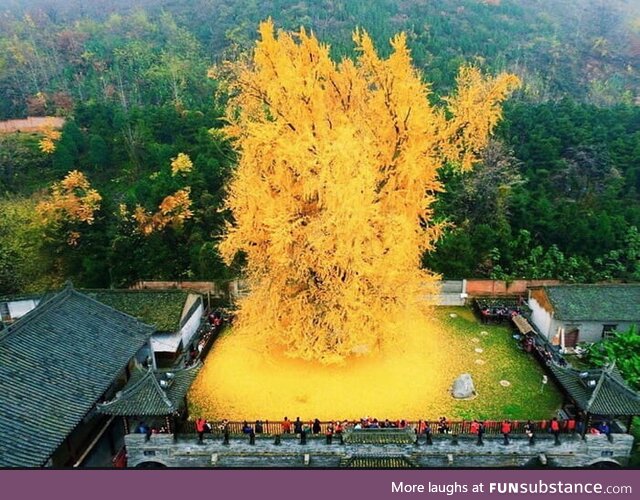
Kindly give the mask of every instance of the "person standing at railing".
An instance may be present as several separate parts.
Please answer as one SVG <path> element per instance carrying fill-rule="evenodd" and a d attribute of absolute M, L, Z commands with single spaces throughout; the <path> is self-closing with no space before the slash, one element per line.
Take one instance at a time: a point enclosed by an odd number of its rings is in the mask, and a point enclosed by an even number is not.
<path fill-rule="evenodd" d="M 530 421 L 532 420 L 528 420 L 524 427 L 524 430 L 525 434 L 529 439 L 529 444 L 532 445 L 534 444 L 534 424 Z"/>
<path fill-rule="evenodd" d="M 551 421 L 550 427 L 550 431 L 553 433 L 556 445 L 560 444 L 559 438 L 560 430 L 560 425 L 558 420 L 555 416 Z"/>
<path fill-rule="evenodd" d="M 300 417 L 297 417 L 296 420 L 293 425 L 294 429 L 294 433 L 298 435 L 302 433 L 303 429 L 303 425 L 300 419 Z"/>
<path fill-rule="evenodd" d="M 292 425 L 291 421 L 285 416 L 281 426 L 282 428 L 282 432 L 285 434 L 290 434 Z"/>
<path fill-rule="evenodd" d="M 200 417 L 198 418 L 197 418 L 195 423 L 196 427 L 196 431 L 198 435 L 198 443 L 202 443 L 203 441 L 204 431 L 205 433 L 207 421 Z"/>
<path fill-rule="evenodd" d="M 472 434 L 476 434 L 478 433 L 479 425 L 478 421 L 475 418 L 471 423 L 469 428 L 469 432 Z"/>
<path fill-rule="evenodd" d="M 501 425 L 501 431 L 503 435 L 504 439 L 504 444 L 507 445 L 509 444 L 509 439 L 511 431 L 511 422 L 508 420 L 504 420 Z"/>
<path fill-rule="evenodd" d="M 477 433 L 478 439 L 477 444 L 481 446 L 484 445 L 483 440 L 483 436 L 485 432 L 485 427 L 484 422 L 480 421 L 479 423 L 478 421 L 478 428 Z"/>
<path fill-rule="evenodd" d="M 419 421 L 416 428 L 416 434 L 419 436 L 423 434 L 424 434 L 424 432 L 425 424 L 423 420 L 419 420 Z"/>
<path fill-rule="evenodd" d="M 438 425 L 438 432 L 441 434 L 448 434 L 449 432 L 449 426 L 446 417 L 442 416 L 439 420 Z"/>

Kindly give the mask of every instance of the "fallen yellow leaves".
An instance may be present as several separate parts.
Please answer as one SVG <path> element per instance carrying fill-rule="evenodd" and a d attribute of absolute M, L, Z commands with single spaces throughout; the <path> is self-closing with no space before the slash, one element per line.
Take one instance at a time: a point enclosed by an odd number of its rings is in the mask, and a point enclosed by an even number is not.
<path fill-rule="evenodd" d="M 284 416 L 309 420 L 359 419 L 363 417 L 418 420 L 423 419 L 435 420 L 442 415 L 452 419 L 549 419 L 562 403 L 562 395 L 551 385 L 541 395 L 539 388 L 542 371 L 533 358 L 518 350 L 507 327 L 480 325 L 468 309 L 456 308 L 457 318 L 448 318 L 448 308 L 436 308 L 431 316 L 410 315 L 396 326 L 400 331 L 394 335 L 399 341 L 367 356 L 352 356 L 342 365 L 330 365 L 287 357 L 281 349 L 261 342 L 260 336 L 235 328 L 216 342 L 188 396 L 192 416 L 200 415 L 212 420 L 282 420 Z M 464 373 L 471 373 L 479 396 L 471 401 L 457 401 L 451 397 L 449 390 L 455 378 Z M 482 329 L 490 330 L 490 334 L 481 339 L 484 360 L 479 364 L 474 344 L 468 341 Z M 510 380 L 510 387 L 502 387 L 500 380 Z"/>

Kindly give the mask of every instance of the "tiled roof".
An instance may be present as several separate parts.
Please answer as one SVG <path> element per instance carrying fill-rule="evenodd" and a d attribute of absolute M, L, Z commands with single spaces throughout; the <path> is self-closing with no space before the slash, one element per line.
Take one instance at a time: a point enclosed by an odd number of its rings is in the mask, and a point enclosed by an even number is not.
<path fill-rule="evenodd" d="M 36 308 L 0 333 L 0 467 L 35 467 L 42 466 L 106 391 L 129 361 L 149 338 L 153 331 L 152 327 L 81 294 L 69 287 L 45 301 Z"/>
<path fill-rule="evenodd" d="M 98 406 L 98 411 L 105 414 L 123 416 L 159 416 L 170 415 L 178 411 L 183 405 L 185 395 L 203 365 L 199 362 L 188 368 L 171 371 L 158 371 L 137 369 L 125 388 L 115 399 Z M 161 386 L 166 384 L 166 388 Z"/>
<path fill-rule="evenodd" d="M 346 432 L 344 436 L 345 442 L 352 444 L 409 444 L 415 442 L 415 433 L 410 429 L 391 429 L 387 428 L 375 429 L 354 429 Z"/>
<path fill-rule="evenodd" d="M 145 323 L 155 326 L 157 331 L 173 333 L 179 330 L 183 310 L 189 294 L 181 290 L 117 290 L 97 289 L 95 290 L 82 290 L 82 292 L 97 300 L 118 310 L 137 318 Z"/>
<path fill-rule="evenodd" d="M 624 284 L 622 285 L 563 285 L 543 287 L 553 307 L 557 319 L 565 321 L 593 321 L 602 322 L 617 321 L 640 322 L 640 284 Z"/>
<path fill-rule="evenodd" d="M 558 366 L 552 363 L 550 367 L 556 378 L 581 410 L 594 414 L 606 416 L 623 415 L 640 415 L 640 394 L 632 390 L 624 381 L 616 367 L 586 371 L 579 371 L 571 368 Z"/>
<path fill-rule="evenodd" d="M 377 469 L 386 468 L 414 468 L 418 466 L 413 461 L 406 457 L 402 456 L 392 456 L 370 455 L 362 455 L 346 458 L 341 461 L 341 467 L 346 468 L 373 468 Z"/>

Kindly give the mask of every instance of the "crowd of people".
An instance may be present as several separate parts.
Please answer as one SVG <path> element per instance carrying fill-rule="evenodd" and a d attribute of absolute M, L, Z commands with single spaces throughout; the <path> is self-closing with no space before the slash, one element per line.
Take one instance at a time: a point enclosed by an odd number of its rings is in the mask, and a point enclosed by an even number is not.
<path fill-rule="evenodd" d="M 333 436 L 341 436 L 345 430 L 378 429 L 407 429 L 413 432 L 419 437 L 424 437 L 430 445 L 433 434 L 450 435 L 455 439 L 459 435 L 476 435 L 479 444 L 483 444 L 483 437 L 488 430 L 490 434 L 503 434 L 504 444 L 509 444 L 512 433 L 524 434 L 533 445 L 536 435 L 545 434 L 552 434 L 558 443 L 560 434 L 602 434 L 609 437 L 613 431 L 611 422 L 607 420 L 591 423 L 586 429 L 583 414 L 576 417 L 560 420 L 555 417 L 550 420 L 518 422 L 513 422 L 509 419 L 489 422 L 477 419 L 464 422 L 450 422 L 444 415 L 436 421 L 420 420 L 414 423 L 404 419 L 392 420 L 365 417 L 359 420 L 339 420 L 323 423 L 318 419 L 303 421 L 298 417 L 292 421 L 286 417 L 280 422 L 272 422 L 257 420 L 252 424 L 245 420 L 239 428 L 239 423 L 232 423 L 226 420 L 213 424 L 200 417 L 195 420 L 195 430 L 198 436 L 198 441 L 202 443 L 205 434 L 212 433 L 223 434 L 228 441 L 230 434 L 242 433 L 254 441 L 256 436 L 261 434 L 278 435 L 294 434 L 303 439 L 310 435 L 325 435 L 328 443 Z M 164 426 L 153 427 L 142 421 L 135 429 L 136 433 L 145 434 L 147 441 L 154 434 L 162 434 L 171 432 Z"/>
<path fill-rule="evenodd" d="M 156 434 L 165 434 L 169 433 L 169 429 L 165 425 L 159 426 L 151 426 L 144 421 L 141 421 L 136 428 L 134 432 L 141 434 L 145 434 L 147 440 L 150 440 L 151 435 Z"/>
<path fill-rule="evenodd" d="M 482 323 L 500 323 L 509 321 L 513 317 L 523 314 L 527 308 L 523 296 L 516 299 L 476 299 L 475 303 L 476 307 L 479 312 Z"/>
<path fill-rule="evenodd" d="M 207 318 L 205 325 L 201 330 L 198 340 L 191 345 L 185 358 L 185 367 L 188 367 L 192 365 L 199 359 L 203 357 L 203 353 L 214 339 L 219 335 L 225 325 L 230 323 L 232 318 L 228 315 L 226 318 L 222 310 L 214 310 Z"/>
<path fill-rule="evenodd" d="M 339 435 L 346 430 L 377 429 L 408 429 L 420 436 L 426 436 L 430 441 L 432 434 L 476 435 L 480 444 L 486 432 L 503 435 L 505 444 L 508 444 L 512 432 L 524 433 L 532 442 L 536 433 L 546 433 L 553 434 L 557 440 L 561 433 L 578 434 L 586 433 L 611 435 L 611 422 L 605 421 L 595 423 L 586 429 L 583 416 L 561 420 L 555 417 L 550 420 L 517 422 L 507 419 L 489 422 L 478 419 L 470 421 L 453 423 L 443 416 L 432 423 L 426 419 L 413 422 L 402 419 L 393 420 L 364 417 L 358 420 L 339 420 L 323 423 L 318 419 L 304 421 L 297 417 L 294 421 L 286 417 L 279 423 L 257 420 L 253 423 L 244 420 L 239 431 L 243 434 L 254 437 L 261 434 L 292 434 L 303 436 L 324 434 L 328 436 Z M 202 417 L 195 420 L 196 431 L 201 442 L 205 433 L 214 432 L 214 426 Z M 232 432 L 231 424 L 228 420 L 224 420 L 216 426 L 217 431 L 227 435 Z M 238 432 L 237 423 L 233 431 Z"/>

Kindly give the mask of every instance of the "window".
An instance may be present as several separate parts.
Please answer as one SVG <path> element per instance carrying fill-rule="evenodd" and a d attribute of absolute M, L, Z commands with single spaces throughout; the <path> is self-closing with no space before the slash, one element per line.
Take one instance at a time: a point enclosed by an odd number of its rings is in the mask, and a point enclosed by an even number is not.
<path fill-rule="evenodd" d="M 611 337 L 613 333 L 617 331 L 618 324 L 604 324 L 603 327 L 602 335 L 602 339 L 605 340 Z"/>

